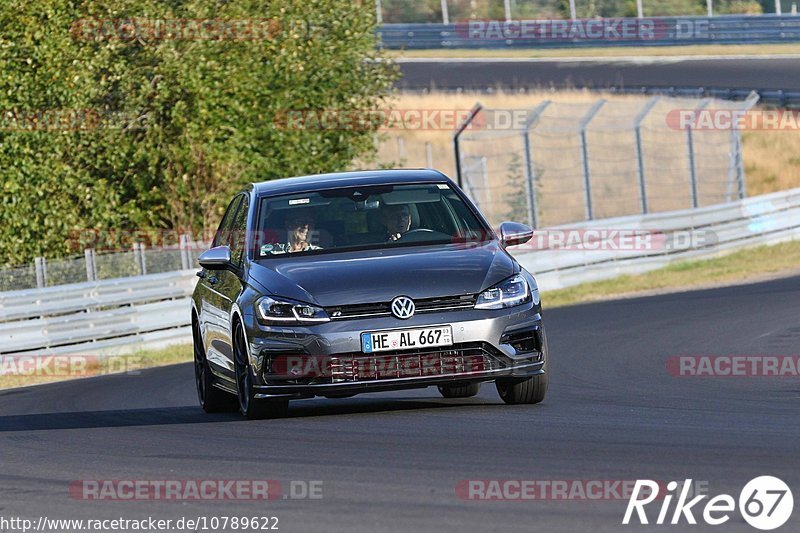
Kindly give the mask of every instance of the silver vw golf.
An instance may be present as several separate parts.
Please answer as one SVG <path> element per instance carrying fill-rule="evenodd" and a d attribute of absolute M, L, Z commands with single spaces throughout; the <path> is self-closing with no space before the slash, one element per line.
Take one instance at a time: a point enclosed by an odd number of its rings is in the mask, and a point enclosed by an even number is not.
<path fill-rule="evenodd" d="M 315 397 L 341 398 L 361 393 L 435 386 L 446 399 L 476 396 L 482 383 L 493 381 L 502 400 L 510 404 L 542 402 L 548 386 L 548 353 L 537 282 L 505 249 L 529 241 L 534 231 L 524 225 L 506 221 L 496 234 L 476 208 L 452 180 L 434 170 L 391 170 L 307 176 L 253 184 L 231 200 L 210 249 L 200 256 L 199 280 L 191 302 L 196 384 L 201 405 L 208 413 L 237 408 L 249 419 L 285 415 L 290 400 Z"/>

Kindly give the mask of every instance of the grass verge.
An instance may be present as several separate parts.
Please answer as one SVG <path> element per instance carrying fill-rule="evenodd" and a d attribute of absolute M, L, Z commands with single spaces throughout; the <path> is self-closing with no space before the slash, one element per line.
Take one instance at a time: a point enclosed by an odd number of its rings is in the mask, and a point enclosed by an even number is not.
<path fill-rule="evenodd" d="M 107 356 L 88 354 L 57 356 L 0 356 L 0 389 L 5 389 L 104 375 L 131 373 L 144 369 L 188 362 L 192 360 L 192 344 L 180 344 L 157 350 L 143 350 L 124 355 Z"/>
<path fill-rule="evenodd" d="M 667 292 L 676 292 L 686 290 L 751 282 L 787 275 L 800 273 L 800 240 L 768 246 L 762 246 L 741 250 L 725 256 L 710 259 L 679 262 L 657 270 L 638 275 L 626 275 L 603 281 L 587 283 L 564 289 L 543 292 L 542 298 L 545 309 L 587 302 Z"/>
<path fill-rule="evenodd" d="M 619 47 L 570 48 L 556 49 L 454 49 L 406 50 L 402 51 L 390 50 L 385 51 L 386 57 L 394 59 L 409 58 L 440 58 L 444 59 L 455 58 L 544 58 L 617 57 L 701 56 L 745 55 L 752 56 L 800 54 L 800 44 L 792 43 L 784 44 L 746 45 L 705 45 L 683 46 Z"/>

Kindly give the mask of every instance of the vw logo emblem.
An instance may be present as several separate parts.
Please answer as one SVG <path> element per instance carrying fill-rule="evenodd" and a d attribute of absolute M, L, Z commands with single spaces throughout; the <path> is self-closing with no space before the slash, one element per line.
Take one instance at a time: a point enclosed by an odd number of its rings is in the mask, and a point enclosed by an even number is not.
<path fill-rule="evenodd" d="M 392 301 L 391 308 L 393 315 L 400 319 L 409 319 L 415 314 L 415 304 L 411 299 L 405 296 L 399 296 Z"/>

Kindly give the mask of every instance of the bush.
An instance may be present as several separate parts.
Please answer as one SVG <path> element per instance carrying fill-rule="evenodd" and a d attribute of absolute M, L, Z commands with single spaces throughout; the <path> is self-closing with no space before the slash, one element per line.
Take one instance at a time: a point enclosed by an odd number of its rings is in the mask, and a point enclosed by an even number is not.
<path fill-rule="evenodd" d="M 339 109 L 358 112 L 381 108 L 397 74 L 393 66 L 369 60 L 376 58 L 373 3 L 363 7 L 350 0 L 245 0 L 234 2 L 131 0 L 7 0 L 0 7 L 0 108 L 5 114 L 0 131 L 0 168 L 3 192 L 0 213 L 0 263 L 23 263 L 38 255 L 52 257 L 76 252 L 70 237 L 82 229 L 143 228 L 176 228 L 197 231 L 215 224 L 230 195 L 247 183 L 293 175 L 346 169 L 356 157 L 366 158 L 374 149 L 371 130 L 291 130 L 276 126 L 276 119 L 289 110 Z M 263 20 L 269 31 L 257 39 L 163 39 L 146 32 L 126 33 L 118 20 L 128 18 L 141 20 L 168 19 Z"/>

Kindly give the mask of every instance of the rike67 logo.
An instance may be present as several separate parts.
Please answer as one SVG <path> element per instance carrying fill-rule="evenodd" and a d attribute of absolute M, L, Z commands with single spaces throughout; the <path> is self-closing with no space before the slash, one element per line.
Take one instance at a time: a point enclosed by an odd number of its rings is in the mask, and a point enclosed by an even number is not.
<path fill-rule="evenodd" d="M 773 530 L 785 524 L 793 513 L 793 496 L 789 486 L 780 479 L 770 476 L 760 476 L 747 483 L 738 496 L 738 510 L 747 523 L 760 530 Z M 701 504 L 708 495 L 700 495 L 690 499 L 690 492 L 693 484 L 691 479 L 686 479 L 682 486 L 676 481 L 672 481 L 667 484 L 667 492 L 661 501 L 661 506 L 654 524 L 662 525 L 668 523 L 674 525 L 682 523 L 693 525 L 698 523 L 695 513 L 700 514 L 703 521 L 710 525 L 722 525 L 729 521 L 737 508 L 737 503 L 733 496 L 725 494 L 716 496 Z M 650 523 L 645 507 L 659 499 L 659 485 L 656 481 L 646 480 L 637 480 L 630 498 L 622 523 L 628 525 L 634 517 L 644 526 Z M 672 503 L 677 495 L 677 500 L 672 510 Z"/>

